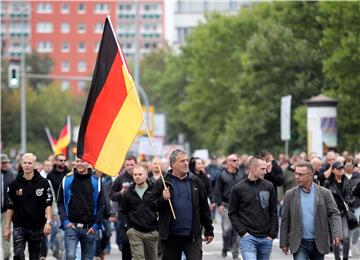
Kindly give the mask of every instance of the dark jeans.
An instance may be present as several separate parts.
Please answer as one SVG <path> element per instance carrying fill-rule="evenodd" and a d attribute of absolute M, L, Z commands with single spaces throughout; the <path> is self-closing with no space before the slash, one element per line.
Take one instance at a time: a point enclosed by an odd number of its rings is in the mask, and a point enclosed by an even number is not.
<path fill-rule="evenodd" d="M 13 229 L 13 238 L 14 256 L 14 260 L 25 260 L 25 255 L 24 250 L 25 252 L 26 243 L 28 243 L 29 259 L 32 260 L 38 260 L 40 257 L 40 253 L 42 240 L 43 236 L 43 232 L 42 230 L 36 231 L 34 231 L 26 229 L 19 227 L 17 227 Z"/>
<path fill-rule="evenodd" d="M 41 244 L 41 251 L 40 256 L 46 258 L 48 250 L 48 246 L 49 242 L 48 243 L 48 238 L 47 236 L 43 236 L 43 238 Z"/>
<path fill-rule="evenodd" d="M 308 240 L 302 239 L 301 242 L 300 246 L 297 252 L 293 254 L 293 256 L 294 260 L 324 260 L 324 255 L 319 252 L 317 248 L 314 240 Z"/>
<path fill-rule="evenodd" d="M 161 240 L 161 248 L 162 260 L 181 260 L 182 252 L 184 252 L 186 259 L 197 260 L 202 259 L 202 239 L 195 239 L 195 241 L 192 237 L 178 236 L 171 236 L 166 240 Z"/>
<path fill-rule="evenodd" d="M 342 216 L 341 219 L 342 223 L 343 241 L 342 240 L 343 248 L 343 258 L 348 258 L 350 246 L 350 231 L 348 226 L 348 222 L 346 216 Z M 334 250 L 335 260 L 340 260 L 340 246 L 334 246 Z"/>
<path fill-rule="evenodd" d="M 102 256 L 104 251 L 107 247 L 110 242 L 110 240 L 112 233 L 111 227 L 111 223 L 109 220 L 105 219 L 103 222 L 104 229 L 97 232 L 96 248 L 96 252 L 95 256 Z"/>
<path fill-rule="evenodd" d="M 96 239 L 96 234 L 87 234 L 88 229 L 87 228 L 83 228 L 75 227 L 77 228 L 66 227 L 65 231 L 65 235 L 64 237 L 65 239 L 66 257 L 67 260 L 75 260 L 76 258 L 76 250 L 78 242 L 80 242 L 81 248 L 81 259 L 92 260 L 94 255 L 94 250 Z"/>

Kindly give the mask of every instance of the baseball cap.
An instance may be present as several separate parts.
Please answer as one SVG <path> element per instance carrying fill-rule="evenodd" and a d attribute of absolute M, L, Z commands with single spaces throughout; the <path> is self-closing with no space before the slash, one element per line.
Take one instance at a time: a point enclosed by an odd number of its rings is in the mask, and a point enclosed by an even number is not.
<path fill-rule="evenodd" d="M 341 162 L 337 161 L 336 161 L 332 164 L 332 168 L 339 170 L 340 169 L 344 168 L 344 166 Z"/>

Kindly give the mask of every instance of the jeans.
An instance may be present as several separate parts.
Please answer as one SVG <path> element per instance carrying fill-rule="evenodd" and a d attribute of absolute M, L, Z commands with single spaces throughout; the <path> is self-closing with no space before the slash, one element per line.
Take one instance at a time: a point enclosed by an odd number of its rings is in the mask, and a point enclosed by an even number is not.
<path fill-rule="evenodd" d="M 240 249 L 242 256 L 243 260 L 269 260 L 272 249 L 272 239 L 270 239 L 266 237 L 256 237 L 252 235 L 246 235 L 240 238 Z"/>
<path fill-rule="evenodd" d="M 38 260 L 40 257 L 41 244 L 43 236 L 43 232 L 42 230 L 36 231 L 34 231 L 19 227 L 17 227 L 13 229 L 13 238 L 14 256 L 14 260 L 25 260 L 25 255 L 24 250 L 25 252 L 26 243 L 28 243 L 29 259 L 32 260 Z"/>
<path fill-rule="evenodd" d="M 353 258 L 359 258 L 360 256 L 360 227 L 358 227 L 350 232 L 351 236 L 350 234 L 351 239 L 350 246 Z M 353 209 L 355 210 L 355 214 L 357 217 L 357 219 L 360 219 L 360 207 Z"/>
<path fill-rule="evenodd" d="M 350 231 L 348 226 L 348 222 L 346 216 L 342 216 L 341 219 L 342 224 L 343 240 L 343 258 L 348 258 L 350 246 Z M 334 250 L 335 260 L 340 260 L 340 246 L 334 246 Z"/>
<path fill-rule="evenodd" d="M 238 256 L 239 252 L 239 244 L 240 238 L 238 234 L 233 227 L 228 216 L 228 207 L 225 207 L 223 212 L 221 216 L 222 236 L 223 236 L 223 250 L 227 252 L 231 250 L 233 256 Z"/>
<path fill-rule="evenodd" d="M 66 227 L 65 232 L 65 237 L 66 259 L 69 260 L 75 260 L 76 258 L 76 250 L 78 243 L 79 242 L 80 242 L 81 248 L 81 259 L 84 260 L 92 260 L 94 256 L 94 250 L 96 239 L 96 233 L 91 234 L 87 234 L 88 229 L 87 228 L 83 228 L 75 227 L 77 228 Z"/>
<path fill-rule="evenodd" d="M 301 242 L 300 246 L 297 252 L 293 254 L 293 256 L 294 260 L 324 260 L 324 255 L 319 252 L 317 248 L 314 240 L 308 240 L 302 239 Z"/>
<path fill-rule="evenodd" d="M 4 236 L 5 223 L 6 213 L 1 213 L 1 224 L 3 233 L 1 234 L 3 235 L 2 240 L 3 255 L 4 259 L 10 259 L 11 255 L 11 249 L 10 251 L 11 246 L 10 241 L 7 241 Z"/>

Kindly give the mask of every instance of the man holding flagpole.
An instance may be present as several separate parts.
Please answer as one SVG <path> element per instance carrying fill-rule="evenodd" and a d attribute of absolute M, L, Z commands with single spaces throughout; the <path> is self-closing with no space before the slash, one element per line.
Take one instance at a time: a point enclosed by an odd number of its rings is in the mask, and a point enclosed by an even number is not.
<path fill-rule="evenodd" d="M 159 229 L 161 248 L 162 260 L 180 260 L 183 251 L 187 259 L 196 260 L 202 259 L 202 241 L 204 241 L 208 244 L 212 241 L 214 236 L 211 215 L 206 193 L 205 188 L 201 180 L 189 171 L 189 162 L 187 153 L 183 150 L 177 149 L 172 152 L 170 156 L 170 164 L 171 168 L 164 177 L 167 187 L 164 187 L 164 182 L 161 180 L 156 181 L 152 190 L 152 194 L 149 199 L 150 207 L 159 212 Z M 172 200 L 176 217 L 174 220 L 169 203 L 170 197 Z M 203 240 L 202 239 L 202 227 L 205 231 Z"/>

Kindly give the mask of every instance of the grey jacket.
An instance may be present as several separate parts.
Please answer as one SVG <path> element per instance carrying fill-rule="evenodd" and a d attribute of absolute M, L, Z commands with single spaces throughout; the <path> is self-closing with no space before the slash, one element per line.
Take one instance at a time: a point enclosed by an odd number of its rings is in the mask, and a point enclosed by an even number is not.
<path fill-rule="evenodd" d="M 330 191 L 316 184 L 315 185 L 315 225 L 314 234 L 316 247 L 321 254 L 327 254 L 330 249 L 330 236 L 329 225 L 331 228 L 331 232 L 333 236 L 342 238 L 342 233 L 340 213 L 337 207 L 334 199 Z M 289 247 L 291 252 L 295 254 L 298 250 L 301 242 L 302 233 L 302 229 L 300 193 L 300 188 L 297 186 L 286 192 L 283 207 L 283 214 L 281 222 L 280 235 L 280 248 Z"/>

